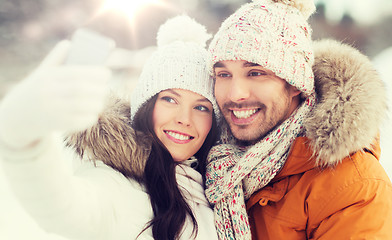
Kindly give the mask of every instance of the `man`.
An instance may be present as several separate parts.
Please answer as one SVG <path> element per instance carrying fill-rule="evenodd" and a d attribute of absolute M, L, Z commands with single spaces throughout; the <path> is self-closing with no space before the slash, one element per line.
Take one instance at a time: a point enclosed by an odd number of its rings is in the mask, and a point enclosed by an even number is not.
<path fill-rule="evenodd" d="M 311 42 L 311 30 L 306 20 L 315 9 L 312 1 L 256 0 L 243 6 L 224 22 L 209 46 L 215 80 L 215 95 L 226 125 L 221 138 L 222 143 L 211 150 L 206 175 L 206 196 L 214 206 L 217 229 L 220 239 L 392 239 L 392 185 L 379 162 L 378 131 L 386 111 L 385 89 L 368 59 L 356 50 L 331 40 L 315 43 Z"/>

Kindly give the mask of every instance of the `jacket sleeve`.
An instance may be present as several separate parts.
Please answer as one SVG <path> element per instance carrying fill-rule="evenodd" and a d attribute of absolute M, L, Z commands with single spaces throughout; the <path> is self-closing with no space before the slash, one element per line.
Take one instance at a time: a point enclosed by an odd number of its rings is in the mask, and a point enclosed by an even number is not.
<path fill-rule="evenodd" d="M 83 164 L 74 175 L 66 162 L 63 145 L 59 138 L 52 136 L 44 140 L 38 145 L 26 151 L 20 152 L 14 152 L 2 149 L 2 163 L 5 174 L 13 191 L 26 211 L 31 215 L 44 230 L 74 239 L 129 239 L 132 227 L 136 229 L 143 229 L 143 226 L 136 226 L 132 223 L 136 218 L 138 223 L 147 222 L 151 214 L 149 208 L 141 207 L 140 203 L 145 204 L 149 202 L 148 197 L 143 191 L 118 172 L 107 166 L 98 162 L 94 165 L 89 163 Z"/>
<path fill-rule="evenodd" d="M 313 232 L 308 233 L 309 239 L 313 239 L 328 240 L 332 239 L 336 240 L 345 239 L 392 239 L 392 187 L 390 182 L 380 179 L 366 179 L 361 181 L 352 183 L 342 187 L 332 196 L 330 196 L 330 202 L 325 206 L 321 207 L 318 216 L 319 220 L 315 221 L 320 223 L 318 226 L 310 226 Z"/>

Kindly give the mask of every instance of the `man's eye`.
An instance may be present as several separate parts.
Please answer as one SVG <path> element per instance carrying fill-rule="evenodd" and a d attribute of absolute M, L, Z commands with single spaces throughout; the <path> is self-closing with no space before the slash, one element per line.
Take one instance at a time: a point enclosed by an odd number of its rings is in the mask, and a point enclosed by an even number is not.
<path fill-rule="evenodd" d="M 175 103 L 175 100 L 174 99 L 170 97 L 165 96 L 161 98 L 163 100 L 170 103 Z"/>
<path fill-rule="evenodd" d="M 216 75 L 217 77 L 224 78 L 230 77 L 231 75 L 227 73 L 220 73 Z"/>

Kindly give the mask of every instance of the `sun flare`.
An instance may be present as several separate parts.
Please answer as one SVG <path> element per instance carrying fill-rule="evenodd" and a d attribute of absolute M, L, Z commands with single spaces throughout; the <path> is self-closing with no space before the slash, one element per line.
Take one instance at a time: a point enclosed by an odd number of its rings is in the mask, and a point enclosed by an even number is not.
<path fill-rule="evenodd" d="M 122 12 L 122 13 L 127 15 L 129 19 L 132 19 L 137 12 L 138 11 L 145 6 L 153 4 L 158 4 L 160 0 L 105 0 L 100 10 L 100 12 L 109 11 L 113 11 L 111 10 Z"/>

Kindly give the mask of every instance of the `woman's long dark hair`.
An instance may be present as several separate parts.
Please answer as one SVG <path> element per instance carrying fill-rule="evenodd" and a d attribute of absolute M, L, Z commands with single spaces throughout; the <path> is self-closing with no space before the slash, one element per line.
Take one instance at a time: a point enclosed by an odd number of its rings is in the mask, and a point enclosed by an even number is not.
<path fill-rule="evenodd" d="M 169 152 L 156 135 L 153 129 L 152 113 L 157 99 L 158 93 L 139 109 L 134 118 L 132 126 L 135 130 L 140 131 L 152 138 L 152 145 L 151 152 L 145 166 L 144 177 L 144 183 L 150 197 L 150 201 L 153 209 L 154 217 L 149 223 L 147 227 L 152 227 L 152 231 L 154 239 L 163 240 L 170 240 L 179 239 L 187 216 L 190 216 L 193 223 L 193 235 L 197 236 L 198 225 L 190 207 L 186 202 L 177 185 L 175 174 L 175 169 L 176 163 Z M 213 112 L 213 118 L 211 130 L 207 136 L 205 141 L 200 149 L 195 155 L 199 162 L 197 170 L 203 175 L 203 181 L 205 181 L 205 176 L 207 157 L 210 148 L 215 144 L 218 134 L 217 123 Z"/>

